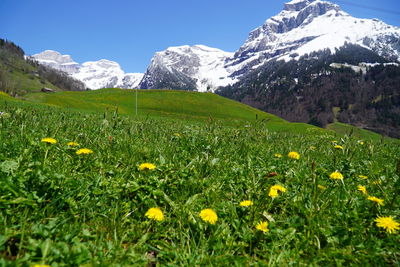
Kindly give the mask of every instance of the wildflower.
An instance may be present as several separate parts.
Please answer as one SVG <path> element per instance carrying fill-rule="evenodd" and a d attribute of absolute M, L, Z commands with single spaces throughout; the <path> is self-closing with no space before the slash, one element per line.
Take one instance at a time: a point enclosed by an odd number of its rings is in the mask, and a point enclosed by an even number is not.
<path fill-rule="evenodd" d="M 30 267 L 52 267 L 50 265 L 44 264 L 35 264 Z"/>
<path fill-rule="evenodd" d="M 76 151 L 77 156 L 78 155 L 85 154 L 91 154 L 94 152 L 90 149 L 86 148 L 82 148 Z"/>
<path fill-rule="evenodd" d="M 288 157 L 294 159 L 298 159 L 296 160 L 300 159 L 300 154 L 297 152 L 291 151 L 293 152 L 290 152 L 288 153 Z"/>
<path fill-rule="evenodd" d="M 275 185 L 271 187 L 281 192 L 286 192 L 286 188 L 282 187 L 284 186 L 279 185 Z"/>
<path fill-rule="evenodd" d="M 365 186 L 358 185 L 358 190 L 364 194 L 367 195 L 367 193 L 368 195 L 367 190 Z"/>
<path fill-rule="evenodd" d="M 400 229 L 400 223 L 396 222 L 391 216 L 387 217 L 382 217 L 378 216 L 374 221 L 375 221 L 377 226 L 383 228 L 388 232 L 390 233 L 394 233 L 398 230 Z"/>
<path fill-rule="evenodd" d="M 343 146 L 339 145 L 335 145 L 334 148 L 337 149 L 343 150 Z"/>
<path fill-rule="evenodd" d="M 71 147 L 75 147 L 80 145 L 76 142 L 68 142 L 67 145 Z"/>
<path fill-rule="evenodd" d="M 277 158 L 281 158 L 284 156 L 281 154 L 277 153 L 273 155 L 275 156 L 273 157 Z"/>
<path fill-rule="evenodd" d="M 268 222 L 266 221 L 261 221 L 256 225 L 256 229 L 264 232 L 265 233 L 269 231 L 268 226 Z"/>
<path fill-rule="evenodd" d="M 279 195 L 277 190 L 272 188 L 271 187 L 268 195 L 272 198 L 274 198 L 278 196 Z"/>
<path fill-rule="evenodd" d="M 332 173 L 331 173 L 329 177 L 332 179 L 338 180 L 342 180 L 344 178 L 342 174 L 339 172 L 334 172 Z"/>
<path fill-rule="evenodd" d="M 49 144 L 56 144 L 57 142 L 57 140 L 53 138 L 44 138 L 40 140 L 42 141 L 40 142 L 43 142 Z"/>
<path fill-rule="evenodd" d="M 333 140 L 332 139 L 331 143 L 335 144 L 339 142 L 337 140 Z"/>
<path fill-rule="evenodd" d="M 359 140 L 356 142 L 360 145 L 364 145 L 364 141 L 360 140 Z"/>
<path fill-rule="evenodd" d="M 322 185 L 318 185 L 318 188 L 322 190 L 326 190 L 327 188 L 327 187 Z"/>
<path fill-rule="evenodd" d="M 240 203 L 239 205 L 243 207 L 246 207 L 254 205 L 252 204 L 254 203 L 250 200 L 246 200 L 241 202 Z"/>
<path fill-rule="evenodd" d="M 286 192 L 286 188 L 282 187 L 284 186 L 279 185 L 275 185 L 271 187 L 268 195 L 272 198 L 274 198 L 278 196 L 279 194 L 279 192 Z"/>
<path fill-rule="evenodd" d="M 383 206 L 384 204 L 384 200 L 373 196 L 369 196 L 368 199 L 369 200 L 375 202 L 379 205 Z"/>
<path fill-rule="evenodd" d="M 215 224 L 215 223 L 218 219 L 218 217 L 215 211 L 211 209 L 203 209 L 199 214 L 202 220 L 211 224 Z"/>
<path fill-rule="evenodd" d="M 154 164 L 150 163 L 143 163 L 139 165 L 139 170 L 143 171 L 144 170 L 153 170 L 157 167 Z"/>
<path fill-rule="evenodd" d="M 361 179 L 368 179 L 368 177 L 364 175 L 359 175 L 357 176 Z"/>
<path fill-rule="evenodd" d="M 150 219 L 158 221 L 163 221 L 164 219 L 164 215 L 160 208 L 156 207 L 157 208 L 150 208 L 144 215 Z"/>

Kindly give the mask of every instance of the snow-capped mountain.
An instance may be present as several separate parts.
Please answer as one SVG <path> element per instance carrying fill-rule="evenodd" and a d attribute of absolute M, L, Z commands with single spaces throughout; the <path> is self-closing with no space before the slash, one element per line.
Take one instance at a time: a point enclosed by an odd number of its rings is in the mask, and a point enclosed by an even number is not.
<path fill-rule="evenodd" d="M 250 32 L 247 41 L 239 49 L 232 60 L 227 66 L 238 69 L 233 77 L 239 77 L 250 68 L 254 69 L 272 59 L 282 59 L 286 61 L 297 59 L 301 56 L 318 50 L 329 49 L 333 52 L 347 43 L 357 44 L 373 51 L 391 60 L 400 60 L 400 28 L 388 25 L 378 19 L 363 19 L 355 18 L 341 10 L 339 6 L 328 1 L 314 0 L 294 0 L 285 4 L 284 9 L 277 15 L 268 19 L 263 25 Z"/>
<path fill-rule="evenodd" d="M 51 50 L 47 50 L 43 52 L 42 53 L 33 55 L 32 57 L 38 61 L 40 63 L 51 67 L 68 73 L 71 74 L 78 72 L 80 65 L 72 59 L 70 55 L 61 55 L 59 52 Z"/>
<path fill-rule="evenodd" d="M 86 86 L 91 89 L 110 88 L 114 87 L 119 88 L 124 88 L 128 89 L 137 88 L 141 79 L 142 79 L 143 75 L 142 73 L 125 73 L 117 62 L 107 60 L 103 59 L 98 61 L 92 61 L 86 62 L 80 65 L 76 62 L 68 55 L 61 55 L 58 51 L 47 50 L 43 52 L 32 56 L 36 60 L 40 63 L 66 72 L 74 78 L 85 83 Z"/>
<path fill-rule="evenodd" d="M 140 84 L 140 88 L 165 88 L 188 89 L 196 89 L 199 91 L 205 91 L 212 90 L 220 86 L 224 86 L 234 82 L 229 77 L 229 73 L 225 66 L 227 60 L 233 56 L 233 53 L 226 52 L 219 49 L 209 47 L 202 45 L 186 46 L 172 47 L 155 54 Z"/>
<path fill-rule="evenodd" d="M 161 88 L 192 89 L 200 91 L 214 90 L 221 86 L 232 84 L 240 80 L 249 73 L 272 60 L 297 60 L 303 55 L 316 51 L 327 49 L 334 53 L 336 49 L 342 47 L 347 43 L 355 44 L 371 50 L 391 61 L 400 61 L 400 28 L 388 25 L 378 19 L 363 19 L 355 18 L 345 12 L 337 5 L 327 1 L 317 0 L 294 0 L 285 4 L 283 10 L 278 14 L 270 18 L 261 26 L 251 31 L 245 43 L 233 54 L 216 49 L 203 46 L 190 46 L 173 47 L 161 52 L 157 52 L 153 58 L 140 85 L 140 88 Z"/>

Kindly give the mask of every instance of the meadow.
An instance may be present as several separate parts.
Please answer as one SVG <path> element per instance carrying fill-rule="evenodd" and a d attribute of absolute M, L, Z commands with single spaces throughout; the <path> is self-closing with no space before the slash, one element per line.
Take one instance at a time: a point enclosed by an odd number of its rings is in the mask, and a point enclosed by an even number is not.
<path fill-rule="evenodd" d="M 63 106 L 68 100 L 56 102 L 58 93 L 53 96 L 37 95 L 35 103 L 25 103 L 0 95 L 0 266 L 31 266 L 38 264 L 57 266 L 143 266 L 148 265 L 177 266 L 269 266 L 308 265 L 312 266 L 377 265 L 398 265 L 400 258 L 399 244 L 400 200 L 398 196 L 400 187 L 400 144 L 398 140 L 344 135 L 302 124 L 292 124 L 261 112 L 257 117 L 249 110 L 238 115 L 215 108 L 215 113 L 199 113 L 187 118 L 177 112 L 178 107 L 156 114 L 153 108 L 136 116 L 122 106 L 92 106 L 83 103 L 74 109 Z M 375 221 L 380 216 L 394 219 L 379 224 Z M 93 97 L 110 91 L 91 92 Z"/>

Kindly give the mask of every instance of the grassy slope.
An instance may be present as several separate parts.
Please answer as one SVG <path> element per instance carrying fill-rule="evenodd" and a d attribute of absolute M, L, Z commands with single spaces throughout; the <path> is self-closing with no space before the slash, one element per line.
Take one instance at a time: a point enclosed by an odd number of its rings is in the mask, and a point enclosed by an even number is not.
<path fill-rule="evenodd" d="M 3 78 L 5 82 L 6 80 L 8 90 L 19 95 L 23 95 L 30 92 L 36 92 L 40 91 L 44 87 L 51 88 L 55 90 L 61 90 L 52 84 L 48 81 L 37 76 L 33 74 L 37 69 L 33 66 L 29 64 L 24 60 L 15 56 L 7 54 L 5 51 L 0 51 L 0 68 L 4 76 Z"/>
<path fill-rule="evenodd" d="M 302 123 L 290 123 L 274 115 L 266 113 L 243 104 L 219 96 L 215 94 L 207 93 L 188 92 L 171 90 L 138 90 L 138 113 L 140 116 L 163 117 L 183 119 L 194 121 L 200 121 L 219 120 L 229 125 L 243 125 L 247 122 L 257 122 L 266 124 L 267 128 L 276 131 L 297 131 L 301 132 L 312 131 L 324 131 L 316 127 Z M 29 94 L 26 98 L 27 100 L 38 103 L 43 103 L 55 106 L 72 108 L 83 111 L 102 112 L 105 110 L 117 110 L 122 114 L 135 115 L 135 91 L 131 90 L 111 89 L 104 89 L 102 90 L 79 92 L 60 92 L 53 94 L 39 93 Z"/>
<path fill-rule="evenodd" d="M 352 135 L 365 139 L 371 139 L 378 140 L 382 138 L 380 134 L 370 131 L 362 129 L 356 127 L 351 125 L 338 122 L 335 122 L 328 125 L 327 128 L 328 129 L 332 130 L 340 134 L 347 135 Z"/>

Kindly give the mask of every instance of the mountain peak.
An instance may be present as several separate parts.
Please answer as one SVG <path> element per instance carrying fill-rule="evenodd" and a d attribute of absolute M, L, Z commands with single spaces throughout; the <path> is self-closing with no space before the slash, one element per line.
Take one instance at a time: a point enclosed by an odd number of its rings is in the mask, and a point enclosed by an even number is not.
<path fill-rule="evenodd" d="M 291 11 L 299 11 L 307 6 L 311 3 L 319 0 L 293 0 L 284 4 L 284 10 Z"/>
<path fill-rule="evenodd" d="M 339 10 L 340 9 L 339 6 L 333 3 L 327 1 L 319 0 L 293 0 L 284 4 L 284 11 L 293 11 L 297 12 L 302 10 L 312 5 L 316 5 L 328 7 Z"/>
<path fill-rule="evenodd" d="M 52 50 L 46 50 L 42 52 L 31 56 L 38 60 L 43 60 L 52 61 L 56 64 L 68 64 L 75 63 L 71 56 L 69 55 L 63 55 L 60 53 L 56 51 Z"/>

